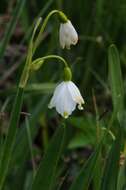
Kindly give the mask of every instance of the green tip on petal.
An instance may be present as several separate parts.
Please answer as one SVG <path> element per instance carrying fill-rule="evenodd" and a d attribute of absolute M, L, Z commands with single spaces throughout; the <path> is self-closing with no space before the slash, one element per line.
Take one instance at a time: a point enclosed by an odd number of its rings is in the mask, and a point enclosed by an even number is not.
<path fill-rule="evenodd" d="M 69 113 L 65 112 L 64 111 L 63 116 L 66 120 L 68 118 L 68 114 Z"/>

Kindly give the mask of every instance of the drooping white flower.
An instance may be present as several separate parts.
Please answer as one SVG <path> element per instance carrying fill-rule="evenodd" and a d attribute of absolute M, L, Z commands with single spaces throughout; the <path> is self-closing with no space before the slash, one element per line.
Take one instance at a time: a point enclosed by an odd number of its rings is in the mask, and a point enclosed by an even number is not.
<path fill-rule="evenodd" d="M 68 22 L 62 23 L 60 25 L 59 38 L 60 44 L 63 49 L 66 47 L 68 49 L 70 49 L 70 45 L 72 44 L 75 45 L 78 41 L 78 35 L 70 20 L 66 21 Z"/>
<path fill-rule="evenodd" d="M 55 107 L 58 113 L 62 115 L 64 118 L 68 118 L 68 116 L 75 110 L 77 103 L 78 105 L 78 109 L 81 110 L 83 109 L 82 104 L 84 104 L 84 101 L 77 86 L 71 81 L 63 81 L 57 86 L 55 90 L 52 98 L 49 105 L 49 108 L 51 108 Z"/>

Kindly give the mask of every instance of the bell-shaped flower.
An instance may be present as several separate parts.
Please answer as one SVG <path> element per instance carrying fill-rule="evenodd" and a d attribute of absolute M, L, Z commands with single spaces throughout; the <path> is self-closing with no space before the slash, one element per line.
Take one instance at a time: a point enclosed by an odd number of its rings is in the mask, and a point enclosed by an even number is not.
<path fill-rule="evenodd" d="M 49 108 L 51 108 L 55 107 L 58 113 L 62 115 L 64 118 L 68 118 L 68 117 L 75 109 L 77 104 L 78 104 L 78 108 L 79 110 L 83 110 L 82 104 L 84 104 L 84 102 L 83 97 L 82 97 L 78 88 L 72 81 L 63 81 L 57 86 L 55 90 L 52 98 L 49 105 Z"/>
<path fill-rule="evenodd" d="M 60 24 L 59 37 L 60 45 L 64 50 L 65 46 L 67 49 L 70 49 L 70 45 L 75 45 L 78 41 L 78 35 L 70 20 L 66 21 L 68 22 L 62 23 Z"/>

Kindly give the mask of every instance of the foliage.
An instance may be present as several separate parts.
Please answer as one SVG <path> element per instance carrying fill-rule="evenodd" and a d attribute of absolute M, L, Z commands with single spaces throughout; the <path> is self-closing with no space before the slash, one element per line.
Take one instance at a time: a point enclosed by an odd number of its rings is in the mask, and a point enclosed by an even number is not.
<path fill-rule="evenodd" d="M 126 14 L 125 10 L 126 4 L 126 0 L 112 0 L 108 1 L 102 0 L 78 0 L 78 2 L 58 0 L 37 0 L 27 1 L 23 0 L 7 1 L 1 0 L 0 11 L 0 36 L 1 40 L 0 45 L 0 190 L 17 190 L 17 185 L 19 190 L 79 190 L 124 190 L 126 186 L 126 142 L 125 138 L 126 134 L 125 86 L 126 82 L 125 77 L 125 61 L 126 47 L 125 43 L 126 25 Z M 40 61 L 39 57 L 57 54 L 65 58 L 71 67 L 73 75 L 73 80 L 79 88 L 85 100 L 84 110 L 81 112 L 76 110 L 67 120 L 62 119 L 54 110 L 48 110 L 49 99 L 56 85 L 62 78 L 62 68 L 57 63 L 57 59 L 46 60 L 47 64 L 39 63 L 44 65 L 35 72 L 29 70 L 30 77 L 28 83 L 24 89 L 17 87 L 26 61 L 30 63 L 34 60 Z M 79 34 L 79 43 L 75 46 L 71 46 L 70 50 L 62 50 L 59 45 L 58 33 L 59 31 L 59 21 L 56 16 L 52 16 L 48 23 L 40 40 L 42 43 L 34 48 L 34 42 L 41 29 L 40 22 L 35 30 L 34 28 L 35 24 L 40 15 L 42 18 L 42 24 L 44 19 L 50 11 L 55 9 L 62 10 L 72 22 Z M 32 58 L 32 54 L 36 47 L 36 49 Z M 34 35 L 32 35 L 34 29 Z"/>

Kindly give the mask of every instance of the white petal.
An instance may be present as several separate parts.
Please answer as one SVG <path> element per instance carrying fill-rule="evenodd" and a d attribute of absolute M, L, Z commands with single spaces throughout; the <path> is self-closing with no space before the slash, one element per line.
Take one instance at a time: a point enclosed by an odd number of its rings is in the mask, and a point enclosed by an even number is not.
<path fill-rule="evenodd" d="M 82 104 L 84 104 L 84 100 L 80 93 L 80 92 L 77 86 L 71 81 L 69 81 L 69 86 L 68 84 L 69 91 L 71 95 L 73 100 L 78 104 L 79 104 L 78 107 L 78 109 L 82 110 L 83 109 Z"/>
<path fill-rule="evenodd" d="M 76 45 L 76 44 L 78 41 L 78 37 L 77 33 L 74 33 L 73 36 L 71 32 L 71 44 Z"/>
<path fill-rule="evenodd" d="M 65 45 L 65 38 L 63 28 L 63 24 L 60 24 L 59 37 L 60 44 L 63 49 L 64 49 Z"/>
<path fill-rule="evenodd" d="M 70 20 L 69 19 L 66 23 L 62 23 L 60 24 L 59 37 L 60 44 L 62 48 L 67 47 L 65 48 L 70 49 L 70 45 L 72 44 L 75 45 L 77 43 L 78 39 L 78 35 Z"/>
<path fill-rule="evenodd" d="M 82 105 L 84 102 L 84 101 L 81 95 L 79 90 L 76 85 L 72 82 L 70 81 L 66 81 L 68 82 L 63 82 L 57 86 L 55 90 L 52 98 L 49 105 L 49 108 L 51 108 L 55 107 L 58 113 L 62 115 L 62 116 L 66 118 L 73 112 L 76 107 L 76 104 L 78 104 L 78 108 L 81 110 L 83 109 Z"/>
<path fill-rule="evenodd" d="M 49 109 L 50 107 L 50 109 L 56 106 L 57 97 L 60 93 L 64 84 L 64 82 L 62 82 L 55 88 L 54 92 L 53 97 L 52 97 L 48 106 Z"/>
<path fill-rule="evenodd" d="M 67 49 L 70 49 L 71 41 L 69 37 L 66 37 L 65 41 L 65 45 Z"/>
<path fill-rule="evenodd" d="M 77 42 L 78 40 L 78 35 L 75 29 L 70 21 L 69 22 L 69 30 L 70 34 L 69 32 L 70 36 L 71 42 L 74 46 Z"/>
<path fill-rule="evenodd" d="M 66 117 L 70 115 L 75 108 L 76 106 L 76 102 L 72 100 L 74 99 L 71 98 L 71 94 L 70 94 L 66 83 L 68 82 L 64 82 L 64 87 L 63 85 L 60 93 L 57 97 L 56 105 L 56 109 L 58 113 L 59 113 L 64 117 Z"/>

